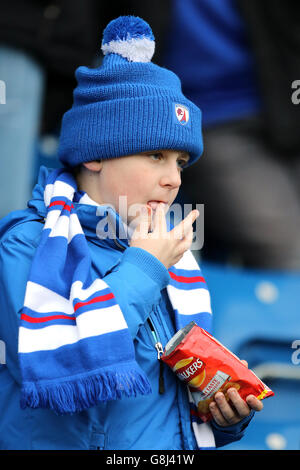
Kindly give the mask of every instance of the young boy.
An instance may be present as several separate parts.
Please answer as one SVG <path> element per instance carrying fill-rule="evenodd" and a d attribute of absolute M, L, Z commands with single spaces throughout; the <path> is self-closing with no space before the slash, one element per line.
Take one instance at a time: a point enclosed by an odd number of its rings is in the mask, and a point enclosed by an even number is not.
<path fill-rule="evenodd" d="M 179 78 L 171 72 L 152 63 L 154 39 L 149 25 L 137 17 L 120 17 L 109 24 L 104 32 L 102 47 L 105 56 L 101 67 L 94 69 L 80 67 L 76 73 L 79 86 L 75 89 L 73 108 L 65 114 L 62 125 L 59 154 L 64 167 L 54 171 L 42 169 L 27 210 L 13 213 L 4 218 L 0 227 L 1 295 L 0 339 L 6 344 L 6 360 L 0 370 L 0 448 L 5 449 L 191 449 L 218 447 L 239 439 L 254 413 L 263 407 L 253 395 L 243 401 L 233 388 L 229 393 L 230 403 L 218 392 L 211 406 L 213 418 L 210 424 L 199 423 L 191 417 L 187 388 L 159 359 L 165 345 L 178 329 L 193 320 L 210 331 L 211 317 L 209 294 L 196 262 L 189 251 L 192 241 L 192 225 L 199 214 L 194 210 L 172 230 L 167 226 L 165 214 L 175 199 L 181 183 L 182 168 L 195 162 L 202 153 L 201 111 L 182 95 Z"/>

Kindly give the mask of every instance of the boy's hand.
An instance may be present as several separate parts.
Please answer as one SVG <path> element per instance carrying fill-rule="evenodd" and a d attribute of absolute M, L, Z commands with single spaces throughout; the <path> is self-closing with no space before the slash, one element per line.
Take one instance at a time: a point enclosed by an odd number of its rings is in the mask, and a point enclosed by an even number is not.
<path fill-rule="evenodd" d="M 257 399 L 254 395 L 247 395 L 246 400 L 247 404 L 240 396 L 236 389 L 230 387 L 227 392 L 230 402 L 228 402 L 222 392 L 217 392 L 215 396 L 215 401 L 211 402 L 210 406 L 210 410 L 215 421 L 219 426 L 224 427 L 232 425 L 237 423 L 249 415 L 252 409 L 255 411 L 260 411 L 263 409 L 263 405 L 261 401 Z M 242 362 L 247 366 L 248 366 L 247 362 L 243 360 Z"/>
<path fill-rule="evenodd" d="M 181 221 L 178 225 L 168 232 L 167 227 L 164 208 L 164 204 L 159 204 L 156 209 L 153 220 L 153 230 L 149 233 L 152 218 L 150 213 L 151 209 L 143 206 L 138 224 L 132 236 L 130 246 L 141 248 L 149 252 L 161 261 L 167 269 L 176 264 L 190 247 L 193 240 L 193 224 L 200 213 L 196 210 L 191 211 L 186 218 Z"/>

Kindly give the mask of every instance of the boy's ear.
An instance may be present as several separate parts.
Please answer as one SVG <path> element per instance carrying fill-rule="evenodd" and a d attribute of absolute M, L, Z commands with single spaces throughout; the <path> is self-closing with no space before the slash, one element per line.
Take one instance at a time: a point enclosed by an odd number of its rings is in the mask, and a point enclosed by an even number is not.
<path fill-rule="evenodd" d="M 97 172 L 101 170 L 102 166 L 102 161 L 94 160 L 96 161 L 85 162 L 81 164 L 86 168 L 91 171 Z"/>

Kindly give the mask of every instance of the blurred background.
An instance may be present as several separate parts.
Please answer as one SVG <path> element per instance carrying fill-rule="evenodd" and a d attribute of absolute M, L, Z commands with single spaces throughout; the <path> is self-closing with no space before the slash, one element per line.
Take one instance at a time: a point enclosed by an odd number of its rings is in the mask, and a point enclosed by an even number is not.
<path fill-rule="evenodd" d="M 264 401 L 264 411 L 256 415 L 242 440 L 223 449 L 295 450 L 300 448 L 300 274 L 300 133 L 298 127 L 300 120 L 300 106 L 292 103 L 292 82 L 300 78 L 300 6 L 291 0 L 164 0 L 123 1 L 111 6 L 100 0 L 36 0 L 1 1 L 0 28 L 0 80 L 5 83 L 5 104 L 0 99 L 0 218 L 11 211 L 25 208 L 42 164 L 51 168 L 58 167 L 57 150 L 62 115 L 72 106 L 75 69 L 80 65 L 95 67 L 101 63 L 101 39 L 103 29 L 110 20 L 120 15 L 134 14 L 149 22 L 156 38 L 156 50 L 153 61 L 174 71 L 181 79 L 184 93 L 203 110 L 204 153 L 199 162 L 184 172 L 180 203 L 204 204 L 205 237 L 203 250 L 194 253 L 200 263 L 211 293 L 215 336 L 248 364 L 276 395 Z"/>

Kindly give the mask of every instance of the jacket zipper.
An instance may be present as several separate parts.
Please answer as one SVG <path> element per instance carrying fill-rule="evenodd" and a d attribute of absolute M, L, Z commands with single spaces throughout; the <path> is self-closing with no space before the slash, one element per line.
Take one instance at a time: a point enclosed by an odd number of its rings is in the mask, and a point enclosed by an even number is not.
<path fill-rule="evenodd" d="M 157 358 L 159 362 L 160 366 L 159 377 L 159 394 L 164 394 L 165 392 L 164 375 L 164 364 L 162 360 L 161 361 L 161 357 L 163 354 L 163 347 L 160 341 L 157 333 L 152 322 L 151 321 L 149 317 L 147 320 L 150 327 L 151 332 L 154 339 L 154 345 L 157 352 Z M 125 250 L 124 246 L 120 245 L 115 237 L 114 241 L 117 247 L 118 247 L 123 251 Z"/>
<path fill-rule="evenodd" d="M 122 250 L 120 251 L 125 251 L 125 247 L 118 242 L 116 238 L 114 238 L 114 242 L 116 246 L 120 249 Z"/>
<path fill-rule="evenodd" d="M 163 353 L 163 347 L 159 339 L 158 335 L 150 318 L 148 318 L 147 321 L 154 339 L 154 345 L 157 352 L 157 358 L 159 362 L 160 366 L 159 377 L 159 394 L 163 394 L 165 393 L 164 374 L 164 364 L 162 360 L 161 361 L 161 357 Z"/>

